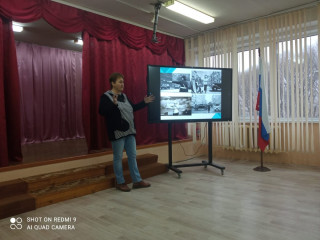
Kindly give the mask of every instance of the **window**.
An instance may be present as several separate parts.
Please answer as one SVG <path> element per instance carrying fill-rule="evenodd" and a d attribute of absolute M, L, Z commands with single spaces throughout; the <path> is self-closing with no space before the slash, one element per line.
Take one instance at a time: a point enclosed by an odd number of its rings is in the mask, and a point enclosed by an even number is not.
<path fill-rule="evenodd" d="M 271 112 L 270 107 L 270 98 L 275 97 L 277 100 L 277 117 L 282 120 L 286 120 L 289 118 L 314 119 L 319 118 L 319 98 L 318 49 L 318 35 L 291 41 L 280 42 L 277 44 L 276 69 L 277 78 L 274 84 L 277 84 L 277 92 L 271 92 L 271 81 L 274 81 L 270 75 L 270 47 L 265 48 L 266 59 L 264 67 L 265 85 L 267 93 L 268 108 L 269 116 Z M 259 80 L 259 58 L 258 49 L 255 50 L 238 52 L 238 73 L 239 115 L 240 119 L 247 121 L 254 116 Z"/>
<path fill-rule="evenodd" d="M 278 45 L 278 79 L 280 87 L 280 106 L 279 117 L 284 119 L 293 117 L 296 118 L 302 117 L 303 118 L 319 118 L 319 93 L 318 56 L 318 36 L 312 36 L 306 38 L 298 39 L 291 42 L 290 41 L 280 42 Z"/>

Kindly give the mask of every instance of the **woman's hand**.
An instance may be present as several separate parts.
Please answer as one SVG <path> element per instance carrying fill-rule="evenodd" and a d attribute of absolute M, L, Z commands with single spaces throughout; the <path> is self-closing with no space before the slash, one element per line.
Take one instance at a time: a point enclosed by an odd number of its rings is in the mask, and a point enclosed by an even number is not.
<path fill-rule="evenodd" d="M 113 97 L 113 103 L 116 105 L 118 105 L 118 100 L 117 102 L 118 95 L 114 94 Z"/>
<path fill-rule="evenodd" d="M 147 104 L 153 102 L 155 98 L 153 95 L 149 95 L 151 96 L 145 96 L 144 98 L 144 102 Z"/>

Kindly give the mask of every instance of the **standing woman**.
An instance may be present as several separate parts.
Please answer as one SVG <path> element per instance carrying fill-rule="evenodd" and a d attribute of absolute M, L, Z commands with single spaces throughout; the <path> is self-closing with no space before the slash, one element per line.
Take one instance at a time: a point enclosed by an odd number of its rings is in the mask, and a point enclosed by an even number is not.
<path fill-rule="evenodd" d="M 108 137 L 112 144 L 113 154 L 113 165 L 116 178 L 116 189 L 127 192 L 131 190 L 127 185 L 123 176 L 122 161 L 123 151 L 125 148 L 128 158 L 128 164 L 133 184 L 133 188 L 141 188 L 150 187 L 150 184 L 142 180 L 139 172 L 136 160 L 136 143 L 135 138 L 136 130 L 134 124 L 134 117 L 133 112 L 141 109 L 154 100 L 154 96 L 145 96 L 143 101 L 137 104 L 132 103 L 123 92 L 124 86 L 124 76 L 119 73 L 112 73 L 109 79 L 111 89 L 103 94 L 100 99 L 99 110 L 99 114 L 105 117 L 107 127 Z"/>

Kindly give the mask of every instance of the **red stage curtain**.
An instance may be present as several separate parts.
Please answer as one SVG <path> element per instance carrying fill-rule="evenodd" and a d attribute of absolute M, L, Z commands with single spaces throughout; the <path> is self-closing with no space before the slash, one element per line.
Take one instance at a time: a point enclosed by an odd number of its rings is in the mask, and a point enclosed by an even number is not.
<path fill-rule="evenodd" d="M 147 46 L 153 53 L 160 55 L 167 51 L 176 63 L 183 65 L 184 63 L 184 40 L 162 34 L 157 34 L 161 41 L 160 43 L 153 43 L 151 40 L 152 36 L 151 31 L 129 24 L 88 12 L 58 3 L 47 0 L 9 0 L 0 0 L 0 15 L 12 20 L 19 22 L 29 22 L 37 20 L 41 18 L 45 19 L 50 25 L 64 32 L 81 32 L 85 31 L 100 40 L 106 40 L 121 39 L 123 43 L 124 43 L 131 48 L 140 49 Z"/>
<path fill-rule="evenodd" d="M 101 124 L 103 120 L 99 119 L 97 108 L 97 101 L 104 90 L 108 89 L 107 79 L 109 74 L 114 71 L 119 71 L 125 74 L 127 86 L 126 91 L 133 101 L 137 101 L 143 98 L 146 92 L 146 65 L 149 64 L 173 65 L 171 64 L 183 65 L 185 60 L 184 49 L 184 40 L 158 33 L 160 43 L 154 43 L 151 41 L 152 35 L 152 31 L 71 7 L 47 0 L 30 0 L 26 1 L 22 0 L 0 0 L 0 15 L 12 20 L 20 22 L 28 22 L 37 20 L 43 18 L 51 25 L 60 30 L 66 32 L 86 32 L 86 34 L 92 36 L 93 40 L 86 39 L 83 52 L 83 116 L 84 128 L 87 140 L 89 144 L 89 149 L 98 149 L 107 145 L 101 132 L 104 128 Z M 146 108 L 142 114 L 140 113 L 136 115 L 137 129 L 138 133 L 142 130 L 149 134 L 138 135 L 137 140 L 138 144 L 143 144 L 165 140 L 167 135 L 166 126 L 153 126 L 144 127 L 147 123 L 146 112 Z M 184 124 L 180 124 L 175 127 L 176 136 L 181 137 L 186 137 L 186 132 Z M 97 40 L 102 40 L 101 45 L 89 48 L 89 41 L 91 45 Z M 97 62 L 98 56 L 104 57 L 102 60 Z M 112 49 L 104 49 L 109 44 Z M 101 56 L 101 51 L 108 55 Z M 97 66 L 91 63 L 95 60 Z M 103 65 L 108 63 L 108 68 Z"/>
<path fill-rule="evenodd" d="M 22 161 L 21 145 L 20 140 L 20 99 L 18 70 L 17 63 L 15 43 L 11 25 L 11 21 L 9 21 L 0 17 L 0 166 L 4 166 L 8 165 L 9 161 Z"/>
<path fill-rule="evenodd" d="M 147 91 L 146 76 L 147 78 L 147 65 L 150 64 L 176 65 L 169 54 L 166 52 L 161 55 L 154 54 L 146 47 L 137 50 L 128 47 L 118 39 L 111 41 L 100 41 L 84 32 L 83 65 L 83 117 L 89 150 L 98 149 L 110 146 L 107 135 L 105 125 L 104 118 L 98 115 L 98 107 L 101 95 L 106 91 L 110 89 L 109 77 L 112 72 L 120 72 L 124 74 L 125 82 L 125 92 L 132 102 L 137 103 L 143 99 Z M 168 136 L 167 124 L 148 124 L 147 117 L 147 108 L 146 108 L 135 113 L 135 123 L 137 132 L 136 139 L 138 144 L 148 144 L 167 140 Z M 173 135 L 175 139 L 181 139 L 186 137 L 186 129 L 185 124 L 175 124 L 173 127 Z"/>
<path fill-rule="evenodd" d="M 72 139 L 80 138 L 84 138 L 84 134 L 82 120 L 82 109 L 81 105 L 82 97 L 82 53 L 80 52 L 42 46 L 34 44 L 20 42 L 16 42 L 16 46 L 21 93 L 21 135 L 22 144 L 27 143 L 31 143 Z"/>

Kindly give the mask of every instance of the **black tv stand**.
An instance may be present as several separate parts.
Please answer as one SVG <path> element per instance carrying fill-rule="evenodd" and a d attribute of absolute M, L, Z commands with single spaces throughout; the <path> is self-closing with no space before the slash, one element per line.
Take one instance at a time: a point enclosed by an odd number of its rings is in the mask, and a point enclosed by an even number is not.
<path fill-rule="evenodd" d="M 212 162 L 212 122 L 208 122 L 208 161 L 203 161 L 200 163 L 185 164 L 181 164 L 173 165 L 172 162 L 172 123 L 168 123 L 168 148 L 169 158 L 168 169 L 174 171 L 178 176 L 180 179 L 182 171 L 177 168 L 187 167 L 200 166 L 204 166 L 206 169 L 208 165 L 217 168 L 221 170 L 221 175 L 225 174 L 224 173 L 225 167 L 223 166 L 218 165 Z"/>

